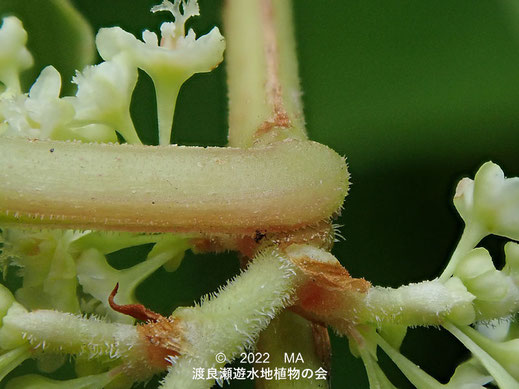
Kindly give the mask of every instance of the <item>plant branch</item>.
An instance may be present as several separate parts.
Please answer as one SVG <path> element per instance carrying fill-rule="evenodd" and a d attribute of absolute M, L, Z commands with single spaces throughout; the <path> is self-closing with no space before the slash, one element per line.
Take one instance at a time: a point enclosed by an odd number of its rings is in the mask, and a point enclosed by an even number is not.
<path fill-rule="evenodd" d="M 0 165 L 4 167 L 0 173 L 0 221 L 4 224 L 33 225 L 64 228 L 164 232 L 191 232 L 253 234 L 259 229 L 273 231 L 286 231 L 317 223 L 327 219 L 340 209 L 347 190 L 348 173 L 344 159 L 325 146 L 312 142 L 289 141 L 252 150 L 171 146 L 165 147 L 86 144 L 54 141 L 33 141 L 4 138 L 0 144 Z"/>
<path fill-rule="evenodd" d="M 193 368 L 214 368 L 218 371 L 226 362 L 231 361 L 246 349 L 253 347 L 258 335 L 281 310 L 293 302 L 294 290 L 302 280 L 296 274 L 295 267 L 283 254 L 273 247 L 265 250 L 256 257 L 242 274 L 231 281 L 218 292 L 206 298 L 199 307 L 178 308 L 171 317 L 184 323 L 186 329 L 185 338 L 187 342 L 186 350 L 171 367 L 169 373 L 161 385 L 162 389 L 211 388 L 214 380 L 192 380 Z M 215 357 L 221 352 L 228 361 Z"/>
<path fill-rule="evenodd" d="M 226 35 L 228 40 L 227 51 L 227 66 L 229 97 L 229 142 L 230 146 L 247 147 L 259 144 L 263 144 L 287 138 L 306 139 L 297 66 L 291 9 L 291 3 L 287 1 L 257 0 L 229 0 L 226 5 L 225 14 Z"/>
<path fill-rule="evenodd" d="M 510 389 L 517 388 L 519 384 L 510 373 L 493 358 L 482 348 L 477 343 L 472 340 L 468 334 L 473 330 L 469 327 L 459 327 L 446 321 L 442 326 L 446 329 L 460 341 L 481 363 L 485 368 L 495 379 L 500 388 L 505 389 Z"/>
<path fill-rule="evenodd" d="M 483 237 L 487 234 L 485 231 L 482 231 L 474 226 L 466 226 L 456 248 L 451 257 L 446 267 L 439 278 L 440 281 L 444 282 L 448 280 L 454 273 L 456 268 L 459 264 L 462 258 L 480 242 Z"/>

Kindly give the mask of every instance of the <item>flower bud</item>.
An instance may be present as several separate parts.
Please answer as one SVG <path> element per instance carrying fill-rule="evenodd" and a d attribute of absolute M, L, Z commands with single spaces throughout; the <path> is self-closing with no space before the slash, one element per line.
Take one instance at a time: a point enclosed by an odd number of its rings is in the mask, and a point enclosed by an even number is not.
<path fill-rule="evenodd" d="M 75 98 L 70 98 L 76 111 L 76 120 L 85 124 L 102 124 L 107 125 L 120 133 L 128 143 L 141 143 L 133 124 L 130 114 L 130 105 L 132 94 L 136 84 L 138 75 L 136 67 L 132 63 L 125 55 L 117 55 L 112 60 L 93 66 L 87 66 L 82 73 L 78 72 L 72 81 L 78 85 L 78 91 Z"/>
<path fill-rule="evenodd" d="M 460 279 L 466 287 L 469 292 L 476 296 L 474 303 L 478 318 L 481 320 L 507 316 L 515 311 L 519 304 L 519 290 L 511 277 L 504 272 L 496 270 L 489 253 L 485 248 L 476 248 L 469 252 L 460 262 L 455 270 L 454 275 Z"/>
<path fill-rule="evenodd" d="M 478 170 L 473 181 L 465 177 L 459 182 L 454 199 L 454 204 L 467 226 L 484 231 L 488 234 L 494 234 L 514 239 L 519 239 L 519 178 L 505 178 L 504 174 L 499 166 L 491 162 L 487 162 Z"/>
<path fill-rule="evenodd" d="M 20 86 L 19 75 L 21 71 L 27 69 L 33 65 L 33 59 L 30 53 L 27 49 L 25 45 L 27 41 L 27 34 L 23 27 L 22 23 L 17 17 L 7 17 L 2 20 L 2 25 L 0 28 L 0 82 L 4 84 L 9 92 L 16 94 L 20 94 Z"/>

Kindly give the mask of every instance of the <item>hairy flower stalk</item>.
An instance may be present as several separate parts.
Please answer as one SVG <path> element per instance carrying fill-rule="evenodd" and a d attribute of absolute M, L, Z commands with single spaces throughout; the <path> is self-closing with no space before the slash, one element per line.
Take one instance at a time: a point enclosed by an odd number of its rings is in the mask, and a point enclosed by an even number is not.
<path fill-rule="evenodd" d="M 474 296 L 466 290 L 459 280 L 452 280 L 446 284 L 434 280 L 413 284 L 405 285 L 395 289 L 391 288 L 374 287 L 370 289 L 362 305 L 357 308 L 362 322 L 400 324 L 408 326 L 425 325 L 440 325 L 446 317 L 464 324 L 471 324 L 475 318 L 475 312 L 473 304 Z"/>
<path fill-rule="evenodd" d="M 293 291 L 301 281 L 296 275 L 294 265 L 276 249 L 267 249 L 258 256 L 241 275 L 221 290 L 201 303 L 200 307 L 178 309 L 173 315 L 186 323 L 186 339 L 189 345 L 185 355 L 180 357 L 170 370 L 162 385 L 164 389 L 203 388 L 210 388 L 213 384 L 212 380 L 192 381 L 192 368 L 219 368 L 224 366 L 225 362 L 216 362 L 215 355 L 222 352 L 230 362 L 243 351 L 253 347 L 258 335 L 279 312 L 293 301 Z"/>
<path fill-rule="evenodd" d="M 463 324 L 473 323 L 475 316 L 473 304 L 474 296 L 468 292 L 459 280 L 453 280 L 445 285 L 436 280 L 407 285 L 395 289 L 375 287 L 365 280 L 351 277 L 347 271 L 332 254 L 312 246 L 293 244 L 282 251 L 297 268 L 298 273 L 305 282 L 296 290 L 297 302 L 294 310 L 317 322 L 326 323 L 343 335 L 350 335 L 356 326 L 363 324 L 373 324 L 381 327 L 385 324 L 394 324 L 407 326 L 440 324 L 447 318 Z"/>
<path fill-rule="evenodd" d="M 275 249 L 268 249 L 258 256 L 241 275 L 213 295 L 206 297 L 199 306 L 178 309 L 168 318 L 161 318 L 138 327 L 126 324 L 107 322 L 54 311 L 42 310 L 31 312 L 22 309 L 10 310 L 4 318 L 0 337 L 16 339 L 23 344 L 22 338 L 27 339 L 32 346 L 43 350 L 67 353 L 90 358 L 103 356 L 123 367 L 124 373 L 136 380 L 142 380 L 173 363 L 168 376 L 162 386 L 166 388 L 182 388 L 191 387 L 192 367 L 222 367 L 225 362 L 215 363 L 215 355 L 221 351 L 231 360 L 246 348 L 252 347 L 259 333 L 279 311 L 293 301 L 293 290 L 304 280 L 296 275 L 296 266 Z M 211 381 L 201 381 L 201 387 L 211 387 Z"/>
<path fill-rule="evenodd" d="M 105 357 L 109 359 L 120 359 L 127 368 L 127 374 L 138 379 L 144 379 L 150 376 L 149 370 L 153 369 L 149 364 L 146 352 L 146 342 L 140 335 L 137 327 L 127 324 L 107 322 L 93 318 L 86 318 L 70 314 L 47 310 L 37 310 L 39 311 L 10 313 L 5 317 L 1 332 L 25 338 L 31 346 L 42 351 L 47 351 L 64 353 L 91 358 Z"/>
<path fill-rule="evenodd" d="M 295 304 L 292 309 L 316 321 L 330 324 L 339 332 L 350 336 L 360 324 L 372 322 L 363 318 L 362 311 L 377 312 L 390 311 L 390 304 L 386 303 L 376 306 L 369 298 L 371 287 L 365 280 L 351 278 L 347 272 L 331 254 L 312 246 L 295 244 L 281 250 L 274 247 L 263 250 L 242 274 L 217 293 L 203 300 L 200 306 L 178 309 L 168 318 L 149 316 L 153 321 L 138 327 L 120 323 L 109 323 L 68 314 L 42 310 L 31 312 L 18 308 L 8 311 L 0 331 L 0 339 L 19 339 L 12 346 L 23 345 L 23 337 L 35 347 L 78 355 L 83 357 L 104 356 L 114 361 L 111 366 L 121 365 L 128 376 L 139 381 L 167 367 L 167 361 L 173 363 L 169 373 L 163 384 L 163 388 L 208 387 L 212 385 L 209 381 L 192 382 L 192 368 L 222 368 L 225 362 L 217 363 L 214 358 L 221 351 L 231 360 L 241 352 L 253 346 L 259 333 L 282 308 Z M 412 303 L 413 297 L 404 298 L 400 301 L 409 312 L 404 311 L 402 315 L 405 325 L 418 324 L 412 319 L 416 313 Z M 418 306 L 423 310 L 433 311 L 436 307 L 421 308 L 427 301 L 422 300 Z M 394 293 L 388 290 L 389 300 Z M 442 312 L 435 312 L 438 318 Z"/>

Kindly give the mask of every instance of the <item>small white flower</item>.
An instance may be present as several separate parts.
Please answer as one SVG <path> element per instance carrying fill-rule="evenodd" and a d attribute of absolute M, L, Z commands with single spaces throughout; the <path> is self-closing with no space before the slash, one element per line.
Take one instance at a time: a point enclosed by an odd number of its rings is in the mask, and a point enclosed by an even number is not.
<path fill-rule="evenodd" d="M 454 203 L 458 211 L 468 228 L 480 230 L 483 235 L 494 234 L 517 240 L 519 236 L 519 178 L 505 178 L 504 174 L 499 166 L 491 162 L 486 162 L 476 174 L 474 180 L 465 178 L 460 181 L 457 187 Z"/>
<path fill-rule="evenodd" d="M 136 68 L 131 65 L 125 55 L 116 55 L 112 60 L 104 62 L 98 65 L 88 66 L 82 72 L 78 72 L 72 81 L 78 85 L 78 91 L 75 97 L 70 99 L 76 110 L 76 120 L 82 124 L 100 124 L 109 126 L 117 131 L 130 143 L 141 143 L 135 130 L 130 114 L 130 105 L 132 93 L 137 81 L 138 74 Z"/>
<path fill-rule="evenodd" d="M 59 73 L 53 66 L 48 66 L 42 70 L 40 75 L 31 88 L 28 95 L 24 94 L 11 97 L 4 98 L 0 100 L 0 116 L 4 116 L 3 134 L 14 136 L 23 136 L 42 139 L 47 138 L 56 137 L 60 131 L 66 131 L 66 128 L 74 116 L 74 109 L 70 103 L 64 99 L 59 98 L 61 87 L 61 78 Z"/>
<path fill-rule="evenodd" d="M 469 292 L 475 296 L 474 304 L 479 320 L 498 317 L 505 317 L 515 312 L 519 307 L 519 289 L 514 280 L 516 274 L 509 271 L 498 271 L 495 267 L 491 257 L 487 250 L 483 248 L 476 248 L 471 251 L 461 259 L 454 272 L 454 276 L 459 278 L 463 283 Z"/>
<path fill-rule="evenodd" d="M 485 385 L 493 381 L 493 379 L 477 360 L 471 359 L 460 364 L 456 369 L 454 374 L 448 384 L 445 385 L 445 388 L 452 389 L 485 389 L 484 385 Z"/>
<path fill-rule="evenodd" d="M 20 72 L 31 67 L 33 63 L 33 59 L 30 53 L 27 49 L 25 45 L 27 41 L 27 34 L 23 27 L 22 23 L 17 17 L 7 17 L 3 19 L 0 29 L 0 82 L 6 86 L 6 91 L 15 94 L 20 94 L 20 87 L 19 76 Z"/>
<path fill-rule="evenodd" d="M 48 138 L 54 136 L 53 132 L 68 124 L 74 118 L 74 109 L 70 103 L 64 99 L 59 98 L 61 87 L 61 77 L 58 71 L 52 65 L 43 69 L 37 80 L 30 89 L 29 96 L 25 103 L 30 119 L 39 124 L 42 138 Z"/>
<path fill-rule="evenodd" d="M 96 39 L 97 48 L 103 59 L 110 60 L 123 51 L 133 63 L 147 73 L 152 79 L 156 89 L 159 125 L 159 132 L 160 144 L 169 144 L 175 103 L 181 85 L 195 73 L 212 71 L 223 59 L 223 52 L 225 48 L 225 42 L 218 28 L 214 27 L 209 33 L 197 39 L 194 31 L 191 28 L 185 36 L 185 26 L 186 19 L 199 14 L 198 3 L 194 0 L 176 0 L 172 3 L 166 0 L 160 5 L 152 8 L 152 12 L 163 11 L 170 11 L 175 18 L 175 22 L 166 22 L 161 25 L 161 36 L 160 45 L 156 34 L 147 30 L 143 32 L 143 41 L 139 40 L 129 33 L 118 27 L 100 29 Z M 182 2 L 183 12 L 179 11 Z"/>

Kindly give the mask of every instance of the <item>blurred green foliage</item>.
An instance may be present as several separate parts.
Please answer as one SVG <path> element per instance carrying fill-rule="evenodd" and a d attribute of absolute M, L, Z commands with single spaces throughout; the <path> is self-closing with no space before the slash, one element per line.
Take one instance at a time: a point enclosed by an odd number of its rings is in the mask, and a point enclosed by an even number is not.
<path fill-rule="evenodd" d="M 334 252 L 354 276 L 364 277 L 376 284 L 390 286 L 436 277 L 453 249 L 462 227 L 451 202 L 457 180 L 465 175 L 472 175 L 484 161 L 491 159 L 500 164 L 509 176 L 519 174 L 519 12 L 514 13 L 508 1 L 469 1 L 351 0 L 318 2 L 295 0 L 294 9 L 306 117 L 311 138 L 328 145 L 348 157 L 353 184 L 340 219 L 346 239 L 336 245 Z M 29 45 L 37 59 L 36 71 L 49 63 L 56 64 L 66 78 L 70 78 L 72 66 L 82 65 L 87 57 L 88 38 L 80 46 L 70 43 L 78 37 L 77 24 L 65 23 L 57 0 L 0 0 L 0 12 L 17 10 L 29 32 Z M 183 86 L 177 105 L 174 128 L 174 141 L 183 144 L 226 145 L 227 109 L 224 65 L 212 73 L 196 75 Z M 178 305 L 190 304 L 202 294 L 211 291 L 238 270 L 238 262 L 234 256 L 188 256 L 177 273 L 158 272 L 139 290 L 139 297 L 153 308 L 167 314 Z M 166 15 L 148 13 L 155 0 L 75 0 L 71 1 L 94 28 L 117 25 L 139 36 L 144 27 L 156 31 Z M 441 380 L 446 380 L 464 354 L 463 349 L 449 336 L 435 329 L 411 330 L 402 350 L 418 364 Z M 336 388 L 368 388 L 362 364 L 349 354 L 346 339 L 334 339 L 332 385 Z M 134 120 L 146 143 L 156 143 L 156 120 L 153 87 L 148 77 L 142 73 L 131 107 Z M 199 34 L 206 33 L 215 24 L 221 26 L 221 0 L 199 0 L 203 17 L 190 22 Z M 490 242 L 496 256 L 502 256 L 502 243 Z M 402 377 L 392 372 L 395 383 L 402 382 Z M 390 365 L 382 355 L 382 364 Z"/>

